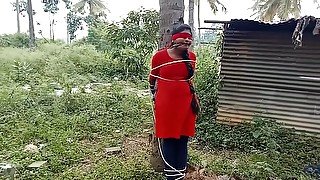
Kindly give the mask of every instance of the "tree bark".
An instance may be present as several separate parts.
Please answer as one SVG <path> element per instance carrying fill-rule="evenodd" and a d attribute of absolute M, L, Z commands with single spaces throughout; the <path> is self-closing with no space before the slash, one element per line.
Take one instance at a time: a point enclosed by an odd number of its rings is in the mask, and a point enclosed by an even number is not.
<path fill-rule="evenodd" d="M 89 13 L 90 15 L 94 15 L 93 12 L 92 1 L 88 1 L 89 7 Z"/>
<path fill-rule="evenodd" d="M 183 21 L 184 15 L 184 0 L 159 0 L 160 10 L 160 30 L 159 35 L 160 33 L 159 49 L 164 47 L 171 42 L 171 32 L 173 28 L 174 27 L 183 23 L 184 23 L 184 19 Z"/>
<path fill-rule="evenodd" d="M 34 29 L 33 16 L 32 1 L 30 0 L 27 1 L 28 5 L 28 8 L 27 8 L 29 20 L 29 39 L 30 37 L 29 42 L 29 47 L 34 47 L 35 43 L 35 36 Z"/>
<path fill-rule="evenodd" d="M 192 29 L 193 32 L 193 34 L 195 29 L 194 24 L 194 7 L 195 1 L 193 0 L 189 0 L 189 14 L 188 23 Z"/>
<path fill-rule="evenodd" d="M 16 13 L 17 19 L 17 33 L 20 33 L 21 32 L 20 27 L 20 7 L 19 0 L 16 0 L 16 9 L 17 15 Z"/>
<path fill-rule="evenodd" d="M 194 9 L 195 1 L 193 0 L 189 0 L 189 12 L 188 23 L 192 30 L 192 34 L 195 35 L 194 19 Z M 194 44 L 192 44 L 190 48 L 191 48 L 192 51 L 194 47 Z"/>
<path fill-rule="evenodd" d="M 198 25 L 198 38 L 200 43 L 201 35 L 200 29 L 201 25 L 200 11 L 201 13 L 200 8 L 200 1 L 202 0 L 198 0 L 198 4 L 197 9 L 198 7 L 197 11 Z"/>

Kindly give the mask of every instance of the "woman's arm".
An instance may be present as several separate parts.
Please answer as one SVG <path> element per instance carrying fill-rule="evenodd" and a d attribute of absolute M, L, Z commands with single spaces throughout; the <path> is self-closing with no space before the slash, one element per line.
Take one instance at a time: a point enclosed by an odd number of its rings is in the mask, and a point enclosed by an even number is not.
<path fill-rule="evenodd" d="M 151 60 L 151 70 L 149 76 L 149 80 L 150 90 L 153 96 L 155 93 L 156 89 L 155 87 L 157 78 L 155 77 L 153 77 L 155 76 L 159 76 L 159 68 L 155 68 L 158 66 L 159 66 L 159 60 L 157 52 L 155 55 L 154 54 Z M 152 75 L 153 75 L 155 75 L 153 76 Z"/>

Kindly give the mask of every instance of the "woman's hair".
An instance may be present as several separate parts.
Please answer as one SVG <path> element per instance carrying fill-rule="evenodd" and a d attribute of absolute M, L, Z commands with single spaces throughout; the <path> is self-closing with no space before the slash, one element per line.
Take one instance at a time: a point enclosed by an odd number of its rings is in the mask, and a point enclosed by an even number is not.
<path fill-rule="evenodd" d="M 189 30 L 192 35 L 192 30 L 190 26 L 186 24 L 182 24 L 174 28 L 173 29 L 171 33 L 171 35 L 174 35 L 178 33 L 182 32 L 186 30 Z"/>
<path fill-rule="evenodd" d="M 198 115 L 200 110 L 200 105 L 198 100 L 195 94 L 195 90 L 192 84 L 190 82 L 189 85 L 191 94 L 192 92 L 193 98 L 192 96 L 191 106 L 194 113 Z M 179 26 L 175 28 L 174 28 L 171 34 L 174 35 L 178 33 L 182 32 L 186 30 L 189 30 L 192 36 L 192 30 L 190 26 L 186 24 L 183 24 Z M 190 62 L 183 62 L 187 65 L 186 66 L 188 73 L 188 79 L 192 78 L 192 77 L 194 74 L 194 70 Z M 182 58 L 185 60 L 190 60 L 189 56 L 189 52 L 190 51 L 186 50 L 182 53 Z"/>
<path fill-rule="evenodd" d="M 175 28 L 174 27 L 171 34 L 174 35 L 178 33 L 182 32 L 186 30 L 189 30 L 192 36 L 192 30 L 190 26 L 186 24 L 182 24 L 180 25 Z M 187 62 L 186 62 L 188 73 L 188 78 L 191 78 L 193 76 L 194 72 L 193 68 L 192 67 L 191 63 Z M 186 60 L 190 60 L 189 55 L 189 54 L 188 50 L 185 50 L 182 54 L 182 58 Z"/>

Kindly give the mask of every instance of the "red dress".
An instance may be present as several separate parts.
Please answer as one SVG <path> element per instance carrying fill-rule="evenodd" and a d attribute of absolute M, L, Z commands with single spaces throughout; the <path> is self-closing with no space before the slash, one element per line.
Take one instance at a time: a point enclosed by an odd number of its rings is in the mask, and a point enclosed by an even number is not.
<path fill-rule="evenodd" d="M 188 77 L 188 71 L 185 62 L 181 62 L 160 66 L 163 64 L 175 61 L 172 57 L 170 57 L 166 49 L 158 51 L 153 57 L 151 63 L 152 69 L 156 67 L 161 66 L 161 67 L 151 71 L 151 74 L 161 77 L 161 78 L 157 78 L 152 76 L 149 77 L 150 82 L 155 79 L 157 80 L 156 85 L 157 90 L 155 94 L 155 136 L 159 138 L 180 138 L 180 136 L 195 136 L 195 126 L 196 116 L 193 112 L 191 108 L 192 94 L 191 94 L 189 85 L 187 81 L 170 81 L 162 79 L 163 78 L 171 80 L 186 80 Z M 189 52 L 189 58 L 195 62 L 191 63 L 194 69 L 195 67 L 196 55 L 192 52 Z"/>

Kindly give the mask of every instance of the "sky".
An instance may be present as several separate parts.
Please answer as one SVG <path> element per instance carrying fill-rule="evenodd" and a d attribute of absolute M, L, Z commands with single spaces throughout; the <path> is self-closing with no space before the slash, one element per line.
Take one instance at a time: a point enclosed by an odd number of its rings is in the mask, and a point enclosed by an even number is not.
<path fill-rule="evenodd" d="M 219 20 L 242 19 L 255 19 L 250 15 L 254 14 L 250 8 L 254 2 L 253 0 L 220 0 L 227 8 L 227 13 L 219 12 L 217 14 L 213 14 L 206 0 L 201 0 L 201 27 L 207 27 L 211 24 L 205 24 L 203 20 Z M 109 10 L 107 14 L 109 21 L 118 21 L 125 17 L 128 12 L 132 10 L 136 10 L 142 7 L 146 9 L 152 9 L 159 10 L 159 0 L 104 0 L 105 4 Z M 0 0 L 0 34 L 9 34 L 17 32 L 16 15 L 11 4 L 15 0 Z M 44 37 L 49 38 L 49 14 L 43 12 L 41 0 L 32 0 L 33 4 L 33 8 L 37 13 L 34 17 L 36 37 L 42 37 L 38 34 L 38 30 L 42 30 Z M 66 40 L 67 37 L 66 18 L 67 11 L 64 6 L 64 3 L 59 3 L 60 11 L 55 15 L 55 19 L 57 22 L 54 30 L 56 39 Z M 307 15 L 311 15 L 316 17 L 320 17 L 320 9 L 317 9 L 312 0 L 302 0 L 302 11 L 301 16 Z M 20 18 L 21 24 L 21 32 L 27 32 L 28 28 L 28 18 L 26 16 Z M 188 0 L 185 0 L 185 22 L 187 22 L 188 8 Z M 77 37 L 80 38 L 86 35 L 86 31 L 78 31 Z M 195 25 L 197 22 L 197 12 L 195 12 Z M 76 2 L 79 0 L 74 0 L 72 1 Z M 38 21 L 40 25 L 36 25 Z"/>

